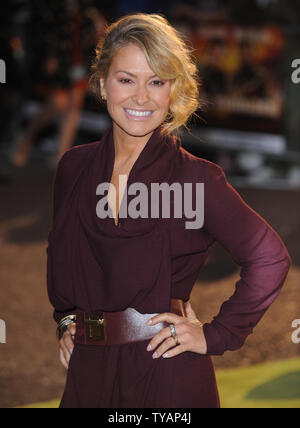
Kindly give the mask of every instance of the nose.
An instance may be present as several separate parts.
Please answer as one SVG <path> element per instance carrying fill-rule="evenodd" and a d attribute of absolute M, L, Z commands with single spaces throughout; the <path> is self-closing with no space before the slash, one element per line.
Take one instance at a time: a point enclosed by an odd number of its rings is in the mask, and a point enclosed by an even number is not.
<path fill-rule="evenodd" d="M 135 100 L 138 105 L 144 105 L 149 100 L 149 96 L 147 88 L 143 85 L 138 85 L 136 91 L 135 96 Z"/>

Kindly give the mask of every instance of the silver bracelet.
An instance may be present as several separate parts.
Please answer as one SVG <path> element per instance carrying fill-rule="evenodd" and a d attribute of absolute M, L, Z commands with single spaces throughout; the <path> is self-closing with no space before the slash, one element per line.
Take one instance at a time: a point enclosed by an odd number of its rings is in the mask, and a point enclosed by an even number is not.
<path fill-rule="evenodd" d="M 67 328 L 69 324 L 76 322 L 76 316 L 74 313 L 73 315 L 69 315 L 61 319 L 56 330 L 57 339 L 60 340 Z"/>

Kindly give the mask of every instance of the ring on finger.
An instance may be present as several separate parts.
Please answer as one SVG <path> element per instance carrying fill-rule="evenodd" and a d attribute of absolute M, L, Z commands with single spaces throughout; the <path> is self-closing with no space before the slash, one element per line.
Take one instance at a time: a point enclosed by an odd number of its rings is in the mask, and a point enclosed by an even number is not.
<path fill-rule="evenodd" d="M 171 323 L 169 326 L 171 333 L 172 337 L 175 338 L 176 336 L 176 332 L 175 325 Z"/>

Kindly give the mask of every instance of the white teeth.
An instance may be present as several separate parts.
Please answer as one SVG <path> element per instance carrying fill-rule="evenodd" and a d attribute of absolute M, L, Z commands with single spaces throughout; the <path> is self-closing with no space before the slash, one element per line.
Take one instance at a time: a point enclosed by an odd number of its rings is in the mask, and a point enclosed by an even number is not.
<path fill-rule="evenodd" d="M 149 111 L 141 112 L 133 110 L 128 109 L 124 109 L 130 114 L 136 116 L 148 116 L 153 112 Z"/>

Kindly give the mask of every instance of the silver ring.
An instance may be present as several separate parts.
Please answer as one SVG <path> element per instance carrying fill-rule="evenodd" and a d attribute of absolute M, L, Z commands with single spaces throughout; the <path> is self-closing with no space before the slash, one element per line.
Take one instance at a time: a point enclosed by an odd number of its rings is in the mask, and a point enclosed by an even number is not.
<path fill-rule="evenodd" d="M 170 324 L 169 326 L 170 328 L 172 337 L 175 338 L 176 336 L 176 330 L 174 324 Z"/>

